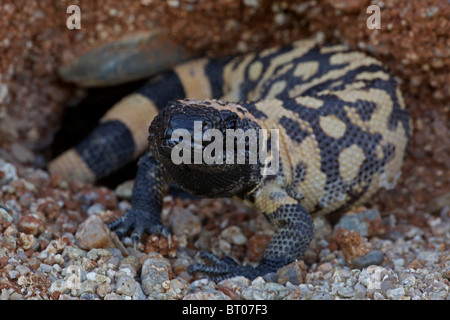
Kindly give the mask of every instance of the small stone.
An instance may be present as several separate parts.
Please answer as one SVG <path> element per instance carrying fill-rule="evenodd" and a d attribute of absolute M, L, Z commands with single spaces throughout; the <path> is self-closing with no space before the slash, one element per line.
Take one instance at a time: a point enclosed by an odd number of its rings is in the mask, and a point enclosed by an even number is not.
<path fill-rule="evenodd" d="M 96 261 L 100 259 L 102 257 L 110 257 L 111 255 L 111 254 L 108 250 L 104 249 L 93 248 L 88 252 L 86 256 L 90 259 Z"/>
<path fill-rule="evenodd" d="M 60 294 L 56 296 L 58 300 L 80 300 L 76 297 L 74 297 L 68 294 Z"/>
<path fill-rule="evenodd" d="M 8 277 L 11 279 L 16 279 L 20 274 L 21 273 L 15 270 L 10 270 L 8 273 Z"/>
<path fill-rule="evenodd" d="M 14 220 L 13 218 L 7 210 L 7 209 L 0 206 L 0 220 L 1 220 L 8 223 L 9 222 L 13 222 Z"/>
<path fill-rule="evenodd" d="M 295 285 L 298 285 L 305 282 L 306 278 L 306 267 L 303 261 L 299 260 L 285 266 L 284 266 L 277 271 L 278 277 L 278 283 L 283 284 L 289 282 Z"/>
<path fill-rule="evenodd" d="M 272 272 L 265 274 L 263 277 L 263 279 L 267 282 L 273 282 L 278 283 L 279 281 L 279 276 L 278 274 L 274 272 Z"/>
<path fill-rule="evenodd" d="M 69 293 L 70 292 L 70 288 L 68 288 L 66 280 L 57 280 L 52 282 L 50 287 L 49 289 L 49 293 L 52 294 L 55 292 L 65 293 Z"/>
<path fill-rule="evenodd" d="M 36 215 L 32 214 L 25 214 L 19 221 L 17 225 L 19 231 L 36 236 L 43 232 L 44 230 L 44 225 L 43 221 L 39 219 Z"/>
<path fill-rule="evenodd" d="M 52 266 L 45 263 L 41 263 L 39 267 L 39 271 L 40 270 L 45 273 L 50 273 L 52 270 Z"/>
<path fill-rule="evenodd" d="M 99 203 L 95 203 L 95 204 L 89 207 L 86 212 L 87 212 L 87 214 L 91 216 L 93 215 L 97 215 L 99 214 L 105 210 L 105 206 L 103 204 Z"/>
<path fill-rule="evenodd" d="M 269 244 L 271 239 L 272 238 L 268 235 L 262 234 L 257 234 L 251 237 L 250 237 L 247 243 L 248 253 L 247 255 L 250 261 L 260 261 L 263 255 L 265 250 Z"/>
<path fill-rule="evenodd" d="M 16 167 L 13 165 L 9 163 L 2 163 L 4 164 L 0 164 L 0 186 L 9 184 L 10 182 L 18 179 Z"/>
<path fill-rule="evenodd" d="M 311 300 L 334 300 L 334 299 L 329 293 L 320 291 L 321 292 L 314 293 L 311 298 Z"/>
<path fill-rule="evenodd" d="M 333 271 L 334 268 L 332 264 L 328 262 L 327 262 L 320 264 L 317 269 L 324 274 L 328 273 Z"/>
<path fill-rule="evenodd" d="M 289 294 L 289 290 L 284 286 L 280 284 L 276 283 L 266 283 L 260 276 L 254 280 L 249 288 L 244 289 L 242 293 L 242 297 L 246 300 L 278 300 L 282 299 Z"/>
<path fill-rule="evenodd" d="M 124 300 L 123 296 L 115 293 L 111 293 L 107 294 L 104 298 L 104 300 Z"/>
<path fill-rule="evenodd" d="M 200 233 L 201 229 L 201 223 L 199 217 L 195 215 L 190 211 L 181 207 L 174 207 L 171 216 L 170 214 L 169 222 L 172 232 L 176 235 L 181 237 L 183 235 L 189 238 L 195 237 Z"/>
<path fill-rule="evenodd" d="M 190 291 L 203 291 L 214 290 L 215 288 L 215 283 L 206 278 L 201 278 L 203 279 L 196 280 L 190 283 Z"/>
<path fill-rule="evenodd" d="M 10 147 L 12 155 L 23 164 L 27 164 L 32 163 L 33 159 L 37 158 L 36 157 L 35 155 L 24 146 L 22 144 L 16 143 L 12 143 Z"/>
<path fill-rule="evenodd" d="M 228 242 L 232 244 L 238 245 L 242 245 L 246 244 L 247 240 L 247 239 L 240 228 L 236 226 L 230 226 L 222 231 L 221 233 L 221 237 L 225 239 Z"/>
<path fill-rule="evenodd" d="M 259 6 L 259 0 L 245 0 L 243 1 L 245 6 L 254 7 L 255 7 L 255 8 Z"/>
<path fill-rule="evenodd" d="M 354 288 L 355 293 L 354 298 L 357 299 L 364 299 L 366 297 L 366 293 L 367 291 L 365 287 L 359 283 L 357 283 Z"/>
<path fill-rule="evenodd" d="M 142 282 L 142 288 L 145 294 L 150 296 L 156 293 L 162 293 L 166 290 L 162 287 L 162 283 L 169 280 L 170 265 L 169 262 L 158 253 L 152 252 L 149 256 L 144 262 L 142 266 L 141 276 Z"/>
<path fill-rule="evenodd" d="M 128 267 L 129 268 L 133 269 L 136 273 L 140 271 L 142 265 L 138 258 L 135 256 L 131 256 L 131 255 L 121 260 L 119 266 L 120 269 Z"/>
<path fill-rule="evenodd" d="M 328 0 L 327 2 L 331 5 L 337 10 L 340 10 L 344 12 L 357 12 L 361 10 L 367 6 L 368 0 Z"/>
<path fill-rule="evenodd" d="M 405 295 L 405 291 L 403 287 L 397 287 L 399 288 L 391 289 L 387 290 L 387 297 L 393 300 L 398 300 L 404 296 Z"/>
<path fill-rule="evenodd" d="M 86 278 L 87 280 L 91 280 L 97 283 L 104 283 L 102 282 L 110 283 L 111 281 L 111 279 L 107 276 L 99 274 L 95 272 L 88 272 L 90 273 L 86 274 Z"/>
<path fill-rule="evenodd" d="M 21 233 L 20 232 L 18 239 L 18 245 L 24 249 L 24 250 L 28 250 L 32 248 L 33 246 L 37 244 L 36 238 L 31 234 Z"/>
<path fill-rule="evenodd" d="M 111 285 L 107 282 L 103 282 L 99 284 L 96 289 L 96 293 L 101 297 L 103 298 L 104 297 L 109 293 L 110 293 L 111 289 Z"/>
<path fill-rule="evenodd" d="M 355 290 L 347 286 L 342 286 L 344 287 L 339 287 L 337 292 L 341 297 L 348 298 L 352 298 L 355 294 Z"/>
<path fill-rule="evenodd" d="M 110 243 L 110 232 L 107 226 L 103 222 L 99 216 L 94 215 L 90 217 L 80 225 L 75 235 L 77 245 L 83 249 L 102 248 L 106 248 Z"/>
<path fill-rule="evenodd" d="M 9 300 L 10 296 L 10 295 L 9 291 L 5 288 L 4 287 L 1 291 L 0 298 L 0 300 Z"/>
<path fill-rule="evenodd" d="M 380 285 L 380 289 L 383 294 L 386 295 L 388 291 L 394 288 L 392 281 L 388 280 L 384 280 L 386 281 L 382 281 Z"/>
<path fill-rule="evenodd" d="M 438 262 L 439 260 L 439 253 L 432 251 L 420 251 L 417 256 L 418 261 L 419 260 L 423 260 L 429 263 L 430 264 L 434 264 Z"/>
<path fill-rule="evenodd" d="M 115 194 L 118 198 L 130 200 L 132 195 L 132 192 L 134 184 L 134 180 L 129 180 L 127 181 L 126 181 L 117 186 L 115 190 Z"/>
<path fill-rule="evenodd" d="M 335 227 L 335 231 L 336 229 L 341 228 L 358 232 L 364 237 L 372 236 L 372 235 L 384 233 L 385 229 L 380 215 L 378 209 L 371 209 L 360 213 L 356 213 L 350 214 L 343 216 Z"/>
<path fill-rule="evenodd" d="M 230 300 L 232 299 L 221 291 L 217 290 L 212 290 L 214 291 L 205 291 L 207 292 L 200 291 L 189 294 L 185 296 L 182 300 Z"/>
<path fill-rule="evenodd" d="M 9 298 L 9 300 L 24 300 L 24 298 L 18 293 L 15 292 L 11 293 L 11 294 Z"/>
<path fill-rule="evenodd" d="M 180 278 L 176 278 L 169 281 L 165 281 L 162 285 L 166 291 L 166 297 L 169 299 L 177 299 L 177 300 L 181 299 L 186 295 L 189 293 L 189 283 L 185 280 Z"/>
<path fill-rule="evenodd" d="M 147 296 L 145 295 L 139 282 L 136 282 L 136 289 L 134 295 L 132 296 L 132 300 L 147 300 Z"/>
<path fill-rule="evenodd" d="M 450 193 L 446 193 L 437 197 L 436 197 L 429 201 L 426 207 L 426 210 L 431 213 L 438 213 L 445 207 L 450 207 Z"/>
<path fill-rule="evenodd" d="M 220 281 L 217 285 L 218 288 L 223 291 L 229 293 L 228 295 L 234 297 L 234 299 L 241 299 L 242 297 L 242 293 L 243 289 L 248 288 L 250 284 L 250 280 L 248 278 L 241 276 L 231 278 Z"/>
<path fill-rule="evenodd" d="M 376 300 L 384 300 L 386 299 L 384 295 L 380 292 L 374 292 L 373 295 L 373 299 Z"/>
<path fill-rule="evenodd" d="M 71 246 L 69 246 L 65 248 L 63 252 L 63 256 L 66 256 L 70 259 L 75 259 L 81 257 L 86 257 L 87 255 L 86 251 L 83 250 L 77 247 Z"/>
<path fill-rule="evenodd" d="M 80 298 L 83 300 L 93 300 L 98 299 L 98 296 L 94 293 L 95 294 L 89 293 L 85 293 L 81 294 Z"/>
<path fill-rule="evenodd" d="M 354 268 L 361 269 L 365 268 L 371 265 L 380 265 L 384 260 L 384 256 L 382 252 L 378 250 L 374 250 L 363 256 L 355 257 L 355 258 L 351 260 L 351 264 Z"/>
<path fill-rule="evenodd" d="M 344 228 L 338 228 L 335 235 L 335 238 L 339 245 L 346 260 L 348 264 L 352 263 L 352 260 L 357 257 L 364 256 L 370 252 L 368 245 L 365 240 L 360 233 L 352 230 L 342 229 Z"/>
<path fill-rule="evenodd" d="M 383 276 L 387 271 L 388 270 L 384 268 L 379 266 L 372 265 L 368 267 L 363 269 L 362 270 L 359 277 L 359 282 L 369 290 L 380 290 L 381 282 L 381 280 Z"/>
<path fill-rule="evenodd" d="M 128 276 L 121 276 L 116 282 L 116 287 L 115 292 L 119 294 L 122 294 L 128 296 L 133 296 L 137 288 L 137 286 L 136 282 L 132 277 Z"/>
<path fill-rule="evenodd" d="M 95 293 L 95 290 L 97 286 L 97 283 L 94 281 L 90 280 L 86 280 L 82 282 L 81 282 L 80 286 L 79 295 L 77 296 L 81 296 L 84 293 Z"/>
<path fill-rule="evenodd" d="M 66 242 L 65 242 L 60 239 L 56 239 L 51 241 L 45 250 L 46 253 L 51 254 L 58 254 L 62 252 L 66 246 Z"/>

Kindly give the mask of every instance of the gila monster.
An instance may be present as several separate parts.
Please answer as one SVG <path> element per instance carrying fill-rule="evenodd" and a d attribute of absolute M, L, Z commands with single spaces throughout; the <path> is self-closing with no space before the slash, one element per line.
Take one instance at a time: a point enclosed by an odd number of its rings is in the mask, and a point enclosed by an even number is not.
<path fill-rule="evenodd" d="M 85 140 L 52 161 L 49 166 L 50 172 L 92 182 L 107 175 L 140 156 L 131 202 L 132 208 L 109 226 L 120 236 L 132 231 L 132 238 L 138 240 L 143 232 L 168 234 L 166 228 L 161 225 L 162 200 L 169 182 L 178 184 L 181 188 L 199 196 L 210 197 L 233 197 L 239 199 L 261 211 L 276 231 L 257 266 L 241 266 L 228 257 L 221 259 L 208 252 L 201 254 L 207 264 L 196 263 L 188 268 L 189 272 L 200 272 L 218 280 L 240 274 L 251 279 L 271 272 L 302 257 L 314 234 L 313 216 L 326 214 L 364 203 L 380 188 L 392 189 L 398 179 L 412 131 L 411 121 L 397 82 L 376 59 L 359 52 L 348 50 L 344 45 L 323 45 L 307 38 L 282 48 L 274 48 L 238 57 L 202 58 L 184 63 L 153 78 L 133 94 L 125 97 L 104 115 L 99 125 Z M 203 121 L 202 132 L 211 127 L 223 133 L 228 129 L 249 128 L 278 129 L 278 156 L 271 153 L 270 134 L 266 136 L 268 161 L 242 164 L 174 164 L 170 156 L 176 144 L 169 138 L 176 129 L 183 128 L 193 133 L 195 121 Z M 262 175 L 261 167 L 269 166 L 272 161 L 279 161 L 278 173 L 270 175 Z M 199 146 L 206 149 L 207 143 Z"/>

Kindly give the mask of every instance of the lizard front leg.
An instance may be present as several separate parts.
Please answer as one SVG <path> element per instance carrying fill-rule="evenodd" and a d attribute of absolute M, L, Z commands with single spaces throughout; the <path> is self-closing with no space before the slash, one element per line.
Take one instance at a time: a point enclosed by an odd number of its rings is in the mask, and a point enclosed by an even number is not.
<path fill-rule="evenodd" d="M 138 169 L 133 189 L 131 202 L 132 206 L 131 210 L 127 211 L 123 216 L 109 224 L 110 229 L 115 232 L 119 237 L 123 237 L 128 231 L 132 231 L 132 238 L 137 242 L 145 230 L 148 234 L 156 233 L 168 235 L 167 229 L 162 225 L 160 216 L 162 209 L 163 198 L 168 186 L 164 179 L 162 170 L 159 164 L 149 151 L 138 160 Z"/>
<path fill-rule="evenodd" d="M 308 247 L 314 233 L 314 224 L 312 218 L 304 207 L 296 200 L 291 197 L 282 189 L 279 189 L 259 194 L 255 203 L 258 208 L 262 211 L 275 230 L 275 234 L 265 251 L 262 259 L 257 266 L 240 266 L 230 258 L 219 259 L 210 253 L 203 253 L 201 256 L 211 263 L 207 265 L 201 264 L 196 264 L 189 267 L 189 272 L 199 272 L 204 273 L 214 280 L 219 280 L 235 276 L 242 275 L 250 279 L 272 272 L 276 272 L 279 268 L 296 260 L 301 258 Z"/>

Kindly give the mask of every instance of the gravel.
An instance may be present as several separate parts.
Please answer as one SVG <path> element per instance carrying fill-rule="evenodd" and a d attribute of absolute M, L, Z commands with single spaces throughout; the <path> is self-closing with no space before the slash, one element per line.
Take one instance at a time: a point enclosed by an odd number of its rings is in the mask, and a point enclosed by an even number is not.
<path fill-rule="evenodd" d="M 127 237 L 121 244 L 109 230 L 105 223 L 118 217 L 129 204 L 128 200 L 124 200 L 105 187 L 82 187 L 59 180 L 38 169 L 20 168 L 0 159 L 0 176 L 7 177 L 0 184 L 0 300 L 32 299 L 57 300 L 120 300 L 171 299 L 200 300 L 214 299 L 227 300 L 337 300 L 341 299 L 398 300 L 449 300 L 450 258 L 449 254 L 450 234 L 449 205 L 433 206 L 434 213 L 425 213 L 420 217 L 368 210 L 362 207 L 343 216 L 334 227 L 324 218 L 316 218 L 316 234 L 304 259 L 283 267 L 279 271 L 251 281 L 243 277 L 234 277 L 217 283 L 190 275 L 185 268 L 195 261 L 199 251 L 209 249 L 220 255 L 225 253 L 246 264 L 256 264 L 273 231 L 261 215 L 239 203 L 228 200 L 183 200 L 170 197 L 164 198 L 163 223 L 176 230 L 170 244 L 164 237 L 144 235 L 142 243 L 136 245 Z M 104 208 L 95 213 L 92 208 Z"/>

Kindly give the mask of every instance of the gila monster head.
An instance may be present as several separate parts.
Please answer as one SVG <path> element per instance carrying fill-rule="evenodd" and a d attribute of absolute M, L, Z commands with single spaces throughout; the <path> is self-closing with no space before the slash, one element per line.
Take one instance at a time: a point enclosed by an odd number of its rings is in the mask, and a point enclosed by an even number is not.
<path fill-rule="evenodd" d="M 260 169 L 263 165 L 258 156 L 259 131 L 260 127 L 254 118 L 243 108 L 237 105 L 214 100 L 204 101 L 190 100 L 186 99 L 169 103 L 153 121 L 149 129 L 149 139 L 150 151 L 160 163 L 169 176 L 183 188 L 195 194 L 200 194 L 210 197 L 221 197 L 245 193 L 253 189 L 261 179 Z"/>

